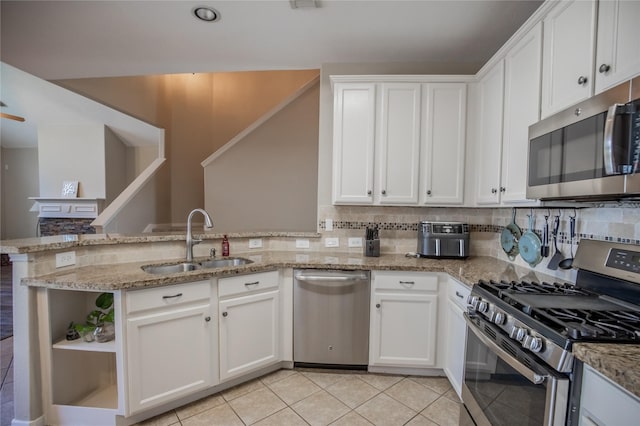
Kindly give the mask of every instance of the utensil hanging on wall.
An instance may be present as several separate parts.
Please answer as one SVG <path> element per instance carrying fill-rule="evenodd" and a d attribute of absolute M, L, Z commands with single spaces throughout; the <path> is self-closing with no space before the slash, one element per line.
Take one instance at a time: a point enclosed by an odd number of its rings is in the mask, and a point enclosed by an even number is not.
<path fill-rule="evenodd" d="M 516 216 L 516 210 L 514 207 L 512 210 L 512 220 L 502 231 L 500 240 L 503 251 L 507 254 L 508 258 L 513 261 L 519 253 L 518 242 L 522 234 L 521 230 L 515 222 Z"/>
<path fill-rule="evenodd" d="M 561 269 L 570 269 L 572 266 L 574 258 L 573 242 L 576 235 L 575 229 L 576 227 L 576 214 L 574 210 L 574 216 L 570 216 L 569 222 L 570 228 L 570 241 L 569 239 L 571 257 L 564 259 L 558 264 Z"/>
<path fill-rule="evenodd" d="M 560 262 L 563 258 L 563 254 L 559 249 L 557 243 L 557 238 L 560 222 L 560 211 L 558 211 L 558 214 L 554 216 L 554 220 L 553 224 L 552 233 L 555 251 L 548 264 L 547 268 L 551 270 L 557 270 L 558 266 Z"/>
<path fill-rule="evenodd" d="M 548 221 L 549 217 L 549 214 L 548 214 L 544 216 L 545 220 L 545 224 L 543 230 L 543 234 L 541 252 L 542 257 L 548 257 L 550 249 L 549 244 L 549 225 Z"/>
<path fill-rule="evenodd" d="M 537 234 L 534 231 L 533 211 L 531 214 L 527 215 L 529 219 L 529 229 L 523 234 L 518 243 L 520 255 L 533 269 L 542 259 L 541 252 L 541 241 Z"/>

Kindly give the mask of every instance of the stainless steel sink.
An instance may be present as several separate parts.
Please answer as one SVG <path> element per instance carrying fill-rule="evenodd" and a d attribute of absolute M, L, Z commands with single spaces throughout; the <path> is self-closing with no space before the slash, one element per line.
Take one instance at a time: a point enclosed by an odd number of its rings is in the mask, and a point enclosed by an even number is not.
<path fill-rule="evenodd" d="M 177 264 L 151 265 L 146 265 L 141 267 L 145 272 L 153 274 L 169 274 L 174 273 L 191 271 L 201 269 L 200 263 L 188 262 L 182 262 Z"/>
<path fill-rule="evenodd" d="M 213 259 L 200 262 L 202 268 L 205 269 L 218 268 L 223 267 L 238 266 L 253 263 L 253 261 L 245 258 L 235 257 L 237 258 L 231 258 Z"/>
<path fill-rule="evenodd" d="M 253 261 L 245 258 L 235 257 L 231 258 L 212 259 L 199 262 L 184 262 L 169 264 L 159 264 L 145 265 L 141 267 L 145 272 L 152 274 L 168 274 L 185 272 L 203 269 L 212 269 L 225 267 L 238 266 L 253 263 Z"/>

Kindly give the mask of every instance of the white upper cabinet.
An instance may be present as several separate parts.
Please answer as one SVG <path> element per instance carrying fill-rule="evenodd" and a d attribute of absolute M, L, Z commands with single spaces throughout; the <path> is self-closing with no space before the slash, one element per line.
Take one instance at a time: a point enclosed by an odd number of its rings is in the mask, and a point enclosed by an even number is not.
<path fill-rule="evenodd" d="M 505 60 L 504 113 L 501 180 L 500 191 L 500 201 L 504 204 L 511 204 L 532 201 L 526 199 L 528 146 L 528 127 L 540 120 L 540 87 L 542 44 L 542 25 L 539 23 L 531 30 L 506 53 Z"/>
<path fill-rule="evenodd" d="M 640 1 L 601 0 L 598 7 L 598 21 L 597 44 L 595 68 L 595 92 L 599 93 L 623 81 L 632 77 L 640 72 Z"/>
<path fill-rule="evenodd" d="M 382 83 L 380 86 L 379 123 L 377 151 L 378 155 L 377 166 L 374 170 L 378 170 L 378 183 L 374 191 L 374 200 L 381 204 L 416 204 L 418 200 L 419 158 L 420 148 L 420 102 L 421 86 L 417 83 Z"/>
<path fill-rule="evenodd" d="M 388 205 L 461 204 L 463 200 L 464 156 L 466 129 L 466 84 L 447 76 L 331 76 L 334 87 L 333 204 Z"/>
<path fill-rule="evenodd" d="M 421 183 L 420 200 L 421 204 L 459 204 L 463 203 L 465 146 L 466 142 L 466 113 L 467 85 L 463 83 L 431 83 L 423 85 L 422 92 L 422 131 Z"/>
<path fill-rule="evenodd" d="M 567 0 L 558 3 L 543 20 L 544 34 L 542 90 L 542 119 L 567 107 L 590 97 L 593 93 L 593 67 L 594 59 L 597 1 Z"/>
<path fill-rule="evenodd" d="M 376 85 L 371 83 L 336 83 L 334 87 L 334 118 L 333 149 L 333 204 L 371 204 L 373 200 L 373 179 L 376 101 Z"/>
<path fill-rule="evenodd" d="M 500 190 L 503 112 L 504 78 L 504 60 L 501 60 L 479 81 L 479 109 L 480 113 L 479 128 L 479 138 L 476 153 L 477 189 L 476 200 L 477 204 L 498 204 L 500 199 Z"/>

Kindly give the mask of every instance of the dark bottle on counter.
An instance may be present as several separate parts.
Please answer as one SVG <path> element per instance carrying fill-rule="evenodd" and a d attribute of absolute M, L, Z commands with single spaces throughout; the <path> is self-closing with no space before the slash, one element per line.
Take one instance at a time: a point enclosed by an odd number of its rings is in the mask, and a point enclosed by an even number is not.
<path fill-rule="evenodd" d="M 229 256 L 229 241 L 226 234 L 225 234 L 222 241 L 222 256 Z"/>

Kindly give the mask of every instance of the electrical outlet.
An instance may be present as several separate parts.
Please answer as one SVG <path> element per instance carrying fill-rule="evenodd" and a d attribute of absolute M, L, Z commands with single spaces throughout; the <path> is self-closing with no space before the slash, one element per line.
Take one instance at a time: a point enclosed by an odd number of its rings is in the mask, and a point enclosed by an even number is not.
<path fill-rule="evenodd" d="M 325 247 L 339 247 L 339 238 L 325 238 Z"/>
<path fill-rule="evenodd" d="M 333 231 L 333 220 L 331 219 L 325 219 L 325 230 L 328 231 Z"/>
<path fill-rule="evenodd" d="M 76 264 L 76 258 L 75 251 L 68 251 L 70 252 L 57 253 L 56 256 L 56 268 L 57 268 L 74 265 Z"/>
<path fill-rule="evenodd" d="M 296 248 L 301 249 L 309 249 L 310 247 L 310 243 L 308 239 L 296 239 Z"/>
<path fill-rule="evenodd" d="M 262 239 L 250 239 L 249 242 L 249 248 L 252 249 L 257 248 L 261 248 L 262 246 Z"/>
<path fill-rule="evenodd" d="M 358 237 L 352 237 L 348 238 L 348 247 L 362 247 L 362 238 Z"/>

